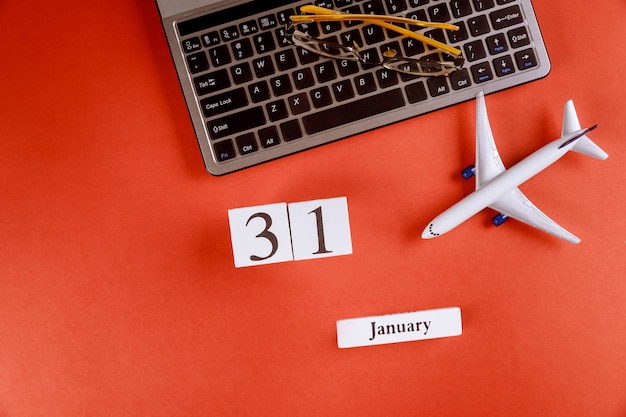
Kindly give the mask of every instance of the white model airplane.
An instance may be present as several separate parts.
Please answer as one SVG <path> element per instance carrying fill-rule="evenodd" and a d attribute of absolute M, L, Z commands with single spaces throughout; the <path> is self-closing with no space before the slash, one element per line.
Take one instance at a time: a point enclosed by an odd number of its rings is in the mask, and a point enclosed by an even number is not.
<path fill-rule="evenodd" d="M 555 162 L 571 150 L 602 160 L 609 155 L 589 139 L 586 135 L 598 126 L 581 129 L 572 100 L 566 102 L 562 130 L 562 137 L 541 148 L 508 170 L 504 166 L 498 153 L 490 127 L 483 92 L 477 94 L 476 165 L 464 169 L 462 174 L 466 179 L 476 174 L 476 190 L 431 221 L 422 234 L 422 238 L 427 239 L 437 237 L 451 230 L 483 209 L 488 207 L 502 213 L 493 218 L 493 224 L 499 225 L 510 217 L 566 240 L 572 243 L 579 243 L 580 239 L 557 224 L 536 207 L 517 187 Z"/>

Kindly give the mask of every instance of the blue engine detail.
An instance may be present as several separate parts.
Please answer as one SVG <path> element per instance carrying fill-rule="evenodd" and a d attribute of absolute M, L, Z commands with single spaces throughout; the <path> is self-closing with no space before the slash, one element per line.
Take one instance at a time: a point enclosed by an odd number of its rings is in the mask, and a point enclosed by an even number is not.
<path fill-rule="evenodd" d="M 475 175 L 476 169 L 475 165 L 470 165 L 461 171 L 461 174 L 466 181 Z"/>
<path fill-rule="evenodd" d="M 492 218 L 492 222 L 495 226 L 499 226 L 501 225 L 509 219 L 509 218 L 507 215 L 503 214 L 498 214 Z"/>

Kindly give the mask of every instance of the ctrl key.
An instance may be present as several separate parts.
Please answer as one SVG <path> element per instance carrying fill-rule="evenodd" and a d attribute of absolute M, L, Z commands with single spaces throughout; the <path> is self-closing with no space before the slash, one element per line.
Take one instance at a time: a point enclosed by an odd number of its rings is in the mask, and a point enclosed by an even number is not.
<path fill-rule="evenodd" d="M 226 140 L 221 142 L 214 144 L 214 150 L 217 161 L 222 162 L 233 158 L 236 156 L 235 149 L 231 140 Z"/>

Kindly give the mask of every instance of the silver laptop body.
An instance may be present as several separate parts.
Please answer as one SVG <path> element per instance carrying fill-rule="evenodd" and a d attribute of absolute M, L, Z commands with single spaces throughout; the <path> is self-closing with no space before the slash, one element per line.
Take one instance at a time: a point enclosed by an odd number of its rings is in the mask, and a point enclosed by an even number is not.
<path fill-rule="evenodd" d="M 156 0 L 163 26 L 206 169 L 212 175 L 222 175 L 472 99 L 480 91 L 491 93 L 545 77 L 550 72 L 550 62 L 530 0 L 320 0 L 316 1 L 254 0 Z M 353 67 L 349 72 L 343 62 L 313 55 L 286 42 L 284 36 L 289 15 L 298 13 L 300 6 L 311 3 L 343 11 L 395 15 L 422 20 L 447 21 L 462 27 L 455 33 L 424 30 L 420 32 L 460 48 L 466 61 L 462 71 L 447 77 L 407 77 L 402 74 L 389 74 L 381 67 Z M 347 32 L 358 35 L 362 48 L 379 51 L 393 47 L 405 54 L 430 55 L 437 52 L 386 32 L 377 38 L 372 35 L 376 29 L 363 24 L 355 26 L 342 24 L 338 27 L 323 26 L 311 29 L 318 38 L 340 41 Z M 393 163 L 393 155 L 372 155 L 372 163 Z"/>

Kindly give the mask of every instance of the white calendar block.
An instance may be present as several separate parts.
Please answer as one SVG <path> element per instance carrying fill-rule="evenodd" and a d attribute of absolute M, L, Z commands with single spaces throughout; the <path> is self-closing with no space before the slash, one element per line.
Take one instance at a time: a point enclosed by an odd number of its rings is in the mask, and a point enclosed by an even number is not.
<path fill-rule="evenodd" d="M 352 248 L 347 201 L 345 196 L 336 198 L 290 203 L 288 207 L 291 230 L 294 260 L 300 260 L 336 256 L 352 254 Z"/>
<path fill-rule="evenodd" d="M 293 260 L 289 222 L 286 202 L 267 205 L 228 210 L 229 221 L 235 266 L 240 267 L 250 266 L 289 261 Z"/>

